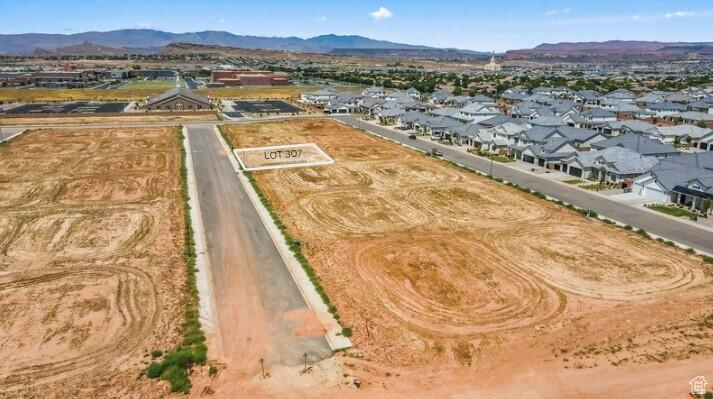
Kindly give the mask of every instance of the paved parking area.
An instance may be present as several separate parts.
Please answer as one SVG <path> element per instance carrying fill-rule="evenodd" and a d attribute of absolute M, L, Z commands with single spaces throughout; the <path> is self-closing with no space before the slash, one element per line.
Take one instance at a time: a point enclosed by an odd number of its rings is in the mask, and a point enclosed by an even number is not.
<path fill-rule="evenodd" d="M 288 113 L 303 112 L 303 110 L 287 102 L 279 100 L 253 101 L 249 100 L 243 100 L 239 101 L 235 101 L 233 105 L 234 109 L 240 112 L 256 114 L 267 114 Z"/>
<path fill-rule="evenodd" d="M 118 113 L 123 111 L 128 104 L 127 102 L 69 102 L 71 103 L 52 104 L 46 103 L 26 104 L 4 111 L 5 114 L 44 114 L 53 113 L 57 114 L 70 113 Z"/>

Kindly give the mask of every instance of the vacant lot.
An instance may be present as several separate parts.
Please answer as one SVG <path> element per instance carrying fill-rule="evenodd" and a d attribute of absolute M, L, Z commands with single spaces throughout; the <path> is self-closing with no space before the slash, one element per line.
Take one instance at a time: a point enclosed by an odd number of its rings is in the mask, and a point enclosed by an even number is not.
<path fill-rule="evenodd" d="M 329 120 L 301 120 L 297 121 L 230 126 L 227 134 L 234 147 L 246 147 L 314 142 L 336 161 L 332 166 L 252 172 L 316 270 L 347 326 L 353 326 L 356 348 L 347 355 L 360 359 L 352 372 L 371 380 L 405 373 L 418 380 L 442 367 L 489 369 L 498 367 L 508 373 L 537 368 L 542 377 L 578 369 L 619 369 L 713 354 L 712 323 L 713 305 L 709 292 L 711 279 L 700 259 L 598 221 L 589 220 L 567 209 Z M 472 375 L 458 382 L 452 373 L 448 384 L 470 384 Z M 589 383 L 607 383 L 593 376 Z M 431 388 L 440 384 L 429 378 Z M 396 385 L 410 384 L 402 379 Z"/>
<path fill-rule="evenodd" d="M 17 102 L 79 101 L 88 100 L 101 101 L 144 100 L 149 96 L 154 96 L 167 90 L 167 87 L 133 88 L 129 86 L 114 90 L 98 89 L 32 89 L 0 88 L 0 102 L 10 103 Z M 324 87 L 316 86 L 287 86 L 285 87 L 247 87 L 225 88 L 210 88 L 194 90 L 197 94 L 220 98 L 274 99 L 297 98 L 301 93 L 319 90 Z M 363 88 L 351 86 L 330 86 L 337 90 L 360 92 Z M 175 86 L 175 82 L 171 81 L 173 85 L 170 88 Z"/>
<path fill-rule="evenodd" d="M 186 269 L 181 255 L 184 244 L 179 172 L 179 140 L 173 128 L 148 129 L 42 130 L 28 132 L 0 149 L 0 353 L 4 359 L 0 366 L 0 392 L 21 396 L 49 397 L 126 397 L 135 394 L 157 396 L 160 390 L 153 380 L 137 379 L 153 349 L 172 349 L 177 343 L 182 309 L 180 305 Z"/>
<path fill-rule="evenodd" d="M 208 121 L 219 120 L 218 116 L 215 112 L 185 113 L 158 112 L 154 113 L 144 112 L 132 112 L 118 115 L 105 115 L 101 116 L 68 114 L 63 116 L 48 115 L 28 117 L 11 117 L 0 115 L 0 126 L 43 125 L 60 125 L 104 123 L 132 123 L 155 122 L 178 122 L 188 120 L 192 121 L 199 120 Z"/>
<path fill-rule="evenodd" d="M 125 85 L 120 87 L 118 90 L 132 90 L 141 89 L 145 90 L 148 89 L 152 89 L 167 90 L 176 87 L 176 80 L 134 80 L 129 82 Z"/>

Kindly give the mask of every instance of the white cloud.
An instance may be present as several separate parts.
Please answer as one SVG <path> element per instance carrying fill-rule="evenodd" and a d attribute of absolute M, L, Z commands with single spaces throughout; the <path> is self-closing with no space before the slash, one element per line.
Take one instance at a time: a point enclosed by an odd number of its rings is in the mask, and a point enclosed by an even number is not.
<path fill-rule="evenodd" d="M 690 11 L 677 11 L 673 12 L 669 12 L 665 14 L 664 13 L 664 17 L 670 19 L 670 18 L 685 17 L 690 17 L 695 15 L 695 13 Z"/>
<path fill-rule="evenodd" d="M 383 6 L 380 6 L 377 10 L 369 14 L 374 20 L 379 20 L 391 18 L 394 14 L 388 9 Z"/>
<path fill-rule="evenodd" d="M 571 11 L 572 10 L 568 7 L 564 7 L 566 8 L 556 9 L 552 9 L 545 12 L 544 15 L 547 16 L 566 15 L 570 13 Z"/>
<path fill-rule="evenodd" d="M 220 25 L 224 25 L 226 23 L 226 19 L 222 17 L 218 17 L 220 18 L 217 18 L 216 23 Z"/>
<path fill-rule="evenodd" d="M 138 22 L 135 26 L 136 28 L 143 29 L 150 29 L 155 28 L 158 26 L 156 25 L 151 23 L 145 22 Z"/>
<path fill-rule="evenodd" d="M 317 19 L 318 22 L 325 22 L 327 20 L 326 16 L 322 15 L 323 16 L 319 16 Z"/>
<path fill-rule="evenodd" d="M 568 18 L 550 19 L 541 21 L 542 24 L 554 26 L 585 25 L 603 25 L 628 22 L 643 23 L 659 23 L 672 20 L 679 18 L 687 18 L 696 19 L 713 17 L 713 10 L 700 10 L 696 11 L 679 11 L 656 14 L 641 14 L 625 15 L 621 14 L 599 15 L 577 18 Z"/>

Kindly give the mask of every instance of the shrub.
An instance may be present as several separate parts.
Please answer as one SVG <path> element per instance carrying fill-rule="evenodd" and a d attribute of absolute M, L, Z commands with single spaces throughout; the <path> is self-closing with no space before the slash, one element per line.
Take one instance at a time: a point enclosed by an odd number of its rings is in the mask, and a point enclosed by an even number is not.
<path fill-rule="evenodd" d="M 626 225 L 622 227 L 626 230 L 630 230 L 629 231 L 633 230 L 633 227 L 629 225 Z"/>
<path fill-rule="evenodd" d="M 645 238 L 651 239 L 650 235 L 644 230 L 642 229 L 638 229 L 637 231 L 636 229 L 636 233 L 640 235 Z"/>
<path fill-rule="evenodd" d="M 181 166 L 180 170 L 181 184 L 181 193 L 183 201 L 184 221 L 184 239 L 185 245 L 184 260 L 186 264 L 187 272 L 186 282 L 184 286 L 184 320 L 181 326 L 181 331 L 183 336 L 182 345 L 165 355 L 161 362 L 152 362 L 145 370 L 146 376 L 150 378 L 160 378 L 171 383 L 171 392 L 179 392 L 188 393 L 191 386 L 188 369 L 195 364 L 204 364 L 207 357 L 207 348 L 204 342 L 205 338 L 199 321 L 198 298 L 198 291 L 196 283 L 196 253 L 190 214 L 190 207 L 188 203 L 188 194 L 186 160 L 186 151 L 181 145 Z M 177 126 L 177 136 L 179 140 L 183 140 L 182 127 Z M 154 358 L 164 355 L 161 351 L 156 350 L 151 353 Z"/>
<path fill-rule="evenodd" d="M 157 378 L 161 375 L 163 368 L 161 364 L 154 362 L 152 362 L 146 369 L 146 374 L 148 378 Z"/>
<path fill-rule="evenodd" d="M 350 338 L 352 336 L 353 332 L 351 328 L 349 327 L 343 327 L 341 333 L 344 337 Z"/>

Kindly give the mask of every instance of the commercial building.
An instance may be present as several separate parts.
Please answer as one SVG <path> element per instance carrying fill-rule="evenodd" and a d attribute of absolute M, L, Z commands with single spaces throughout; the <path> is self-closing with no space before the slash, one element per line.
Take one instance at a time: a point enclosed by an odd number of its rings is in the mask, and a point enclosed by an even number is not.
<path fill-rule="evenodd" d="M 149 98 L 146 103 L 146 108 L 151 111 L 184 111 L 211 110 L 211 105 L 210 98 L 194 94 L 188 90 L 180 88 L 173 88 L 157 96 Z"/>
<path fill-rule="evenodd" d="M 244 86 L 269 85 L 274 86 L 289 85 L 289 74 L 282 72 L 260 71 L 234 71 L 221 70 L 211 72 L 211 81 L 215 83 L 221 83 L 230 86 Z"/>

